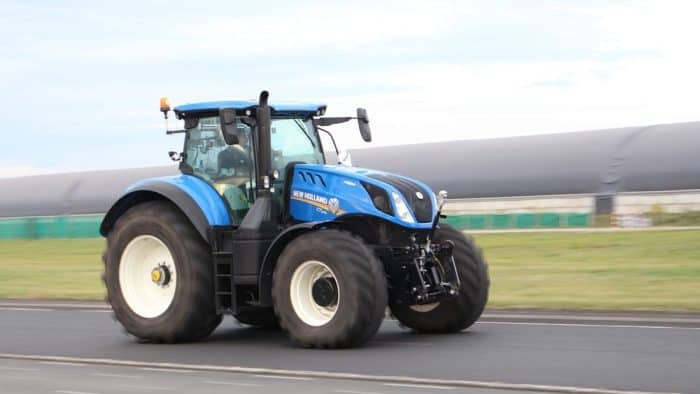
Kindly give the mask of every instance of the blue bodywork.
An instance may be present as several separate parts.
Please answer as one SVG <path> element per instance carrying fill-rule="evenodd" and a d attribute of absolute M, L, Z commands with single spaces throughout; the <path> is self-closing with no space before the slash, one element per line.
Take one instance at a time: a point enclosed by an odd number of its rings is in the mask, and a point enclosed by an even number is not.
<path fill-rule="evenodd" d="M 350 215 L 364 214 L 380 218 L 402 227 L 418 230 L 426 230 L 432 228 L 432 222 L 418 222 L 412 212 L 414 223 L 401 220 L 396 216 L 387 214 L 376 208 L 370 196 L 360 182 L 365 182 L 386 190 L 389 194 L 396 193 L 408 205 L 400 191 L 391 185 L 385 183 L 368 176 L 378 174 L 387 174 L 380 171 L 351 167 L 324 165 L 300 164 L 295 167 L 295 175 L 292 182 L 290 192 L 290 214 L 295 220 L 303 222 L 330 221 Z M 433 211 L 431 217 L 437 215 L 437 205 L 434 194 L 430 192 L 426 198 L 431 198 Z M 409 178 L 403 178 L 421 186 L 426 190 L 431 190 L 427 185 Z M 398 210 L 392 198 L 390 198 L 394 213 Z M 299 175 L 299 171 L 312 175 L 305 178 Z M 315 178 L 316 182 L 310 181 L 311 176 Z"/>
<path fill-rule="evenodd" d="M 242 110 L 249 109 L 257 107 L 258 103 L 254 101 L 212 101 L 210 102 L 205 102 L 181 105 L 174 108 L 174 112 L 179 115 L 183 114 L 199 112 L 207 112 L 218 111 L 225 108 L 230 108 Z M 303 114 L 310 115 L 325 111 L 327 105 L 319 103 L 287 103 L 282 102 L 269 104 L 274 113 Z"/>
<path fill-rule="evenodd" d="M 369 175 L 386 174 L 385 172 L 360 168 L 339 166 L 310 164 L 297 164 L 290 189 L 289 212 L 293 219 L 300 222 L 325 222 L 355 215 L 367 215 L 376 217 L 405 228 L 417 230 L 429 230 L 432 226 L 432 222 L 418 222 L 413 214 L 413 222 L 404 221 L 395 215 L 389 215 L 376 208 L 369 194 L 361 183 L 362 182 L 374 185 L 387 191 L 389 195 L 396 193 L 408 205 L 400 191 L 393 186 L 370 177 Z M 162 183 L 174 186 L 183 191 L 196 203 L 210 226 L 227 226 L 231 224 L 231 218 L 226 203 L 213 187 L 205 181 L 195 176 L 183 174 L 175 176 L 145 179 L 132 184 L 125 192 L 125 196 L 135 191 L 141 190 L 143 185 L 150 185 Z M 437 205 L 434 194 L 430 192 L 428 197 L 432 200 L 432 218 L 437 214 Z M 427 185 L 409 178 L 404 178 L 429 190 Z M 397 212 L 396 205 L 391 197 L 392 211 Z M 300 176 L 299 172 L 306 174 L 306 178 Z"/>
<path fill-rule="evenodd" d="M 145 179 L 136 182 L 128 187 L 125 194 L 140 189 L 141 185 L 161 182 L 175 186 L 183 191 L 192 198 L 201 210 L 208 222 L 212 226 L 223 226 L 231 224 L 231 218 L 225 203 L 221 197 L 212 186 L 200 178 L 190 175 L 182 175 Z"/>

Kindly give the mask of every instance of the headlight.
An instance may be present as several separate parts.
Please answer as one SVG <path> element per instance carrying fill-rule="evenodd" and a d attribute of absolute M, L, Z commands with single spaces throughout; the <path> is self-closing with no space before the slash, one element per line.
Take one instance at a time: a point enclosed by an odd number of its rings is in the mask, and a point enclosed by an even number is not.
<path fill-rule="evenodd" d="M 401 196 L 397 192 L 392 192 L 392 198 L 394 202 L 396 209 L 396 213 L 399 218 L 403 221 L 409 223 L 416 223 L 409 209 Z"/>

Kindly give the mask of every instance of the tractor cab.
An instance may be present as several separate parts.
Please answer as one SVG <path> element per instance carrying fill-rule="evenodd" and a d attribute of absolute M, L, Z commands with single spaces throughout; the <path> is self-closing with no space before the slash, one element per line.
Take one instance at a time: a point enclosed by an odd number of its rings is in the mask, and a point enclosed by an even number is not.
<path fill-rule="evenodd" d="M 185 138 L 180 167 L 183 173 L 194 175 L 210 183 L 225 200 L 230 210 L 232 225 L 239 226 L 255 201 L 258 181 L 256 161 L 258 156 L 256 146 L 259 140 L 256 134 L 255 124 L 239 121 L 233 126 L 231 135 L 235 137 L 230 145 L 224 138 L 220 120 L 220 116 L 203 113 L 192 113 L 176 108 L 178 115 L 188 118 Z M 325 164 L 321 142 L 310 115 L 306 113 L 300 113 L 289 116 L 272 117 L 270 127 L 271 161 L 270 166 L 271 170 L 270 191 L 278 203 L 282 203 L 285 180 L 285 170 L 289 163 Z"/>
<path fill-rule="evenodd" d="M 251 101 L 216 101 L 183 105 L 173 108 L 176 116 L 184 121 L 184 129 L 168 133 L 185 132 L 183 153 L 170 156 L 179 161 L 182 173 L 196 176 L 211 184 L 226 202 L 230 213 L 232 226 L 240 226 L 259 194 L 269 194 L 279 212 L 288 208 L 285 198 L 286 183 L 292 164 L 304 164 L 321 165 L 326 163 L 321 139 L 319 133 L 320 124 L 327 125 L 349 120 L 354 118 L 320 118 L 325 112 L 326 106 L 322 104 L 306 103 L 262 104 L 263 111 L 258 103 Z M 262 121 L 258 120 L 262 111 L 270 117 Z M 161 110 L 167 115 L 168 105 L 161 105 Z M 365 125 L 363 133 L 369 136 L 369 128 Z M 360 110 L 366 124 L 366 112 Z M 169 102 L 165 98 L 161 104 Z M 334 149 L 338 152 L 333 139 Z"/>

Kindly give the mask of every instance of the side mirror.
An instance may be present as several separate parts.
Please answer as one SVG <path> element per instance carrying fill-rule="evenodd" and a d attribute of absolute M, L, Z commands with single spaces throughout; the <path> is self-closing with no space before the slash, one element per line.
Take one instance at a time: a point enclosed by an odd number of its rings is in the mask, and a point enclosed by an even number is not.
<path fill-rule="evenodd" d="M 230 145 L 234 145 L 239 143 L 237 132 L 237 121 L 235 109 L 229 109 L 220 109 L 220 121 L 222 133 L 226 144 Z"/>
<path fill-rule="evenodd" d="M 342 150 L 338 153 L 337 158 L 338 164 L 344 166 L 348 167 L 352 167 L 352 162 L 351 155 L 348 151 Z"/>
<path fill-rule="evenodd" d="M 358 124 L 361 136 L 365 142 L 371 142 L 372 140 L 371 132 L 369 124 L 369 120 L 368 118 L 366 109 L 362 108 L 357 108 L 357 114 Z"/>

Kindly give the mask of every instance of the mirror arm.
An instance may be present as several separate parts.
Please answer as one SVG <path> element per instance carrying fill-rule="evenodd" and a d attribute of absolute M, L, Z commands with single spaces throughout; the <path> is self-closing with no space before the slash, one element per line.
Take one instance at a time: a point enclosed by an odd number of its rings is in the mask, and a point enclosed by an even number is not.
<path fill-rule="evenodd" d="M 337 156 L 339 154 L 339 150 L 337 146 L 336 142 L 332 133 L 327 130 L 322 128 L 317 125 L 316 128 L 326 133 L 331 139 Z"/>
<path fill-rule="evenodd" d="M 343 123 L 356 118 L 352 117 L 321 117 L 323 118 L 318 118 L 314 120 L 318 126 L 328 126 L 336 124 Z"/>
<path fill-rule="evenodd" d="M 166 134 L 169 135 L 173 134 L 186 133 L 187 131 L 186 129 L 183 129 L 179 130 L 166 130 Z"/>

